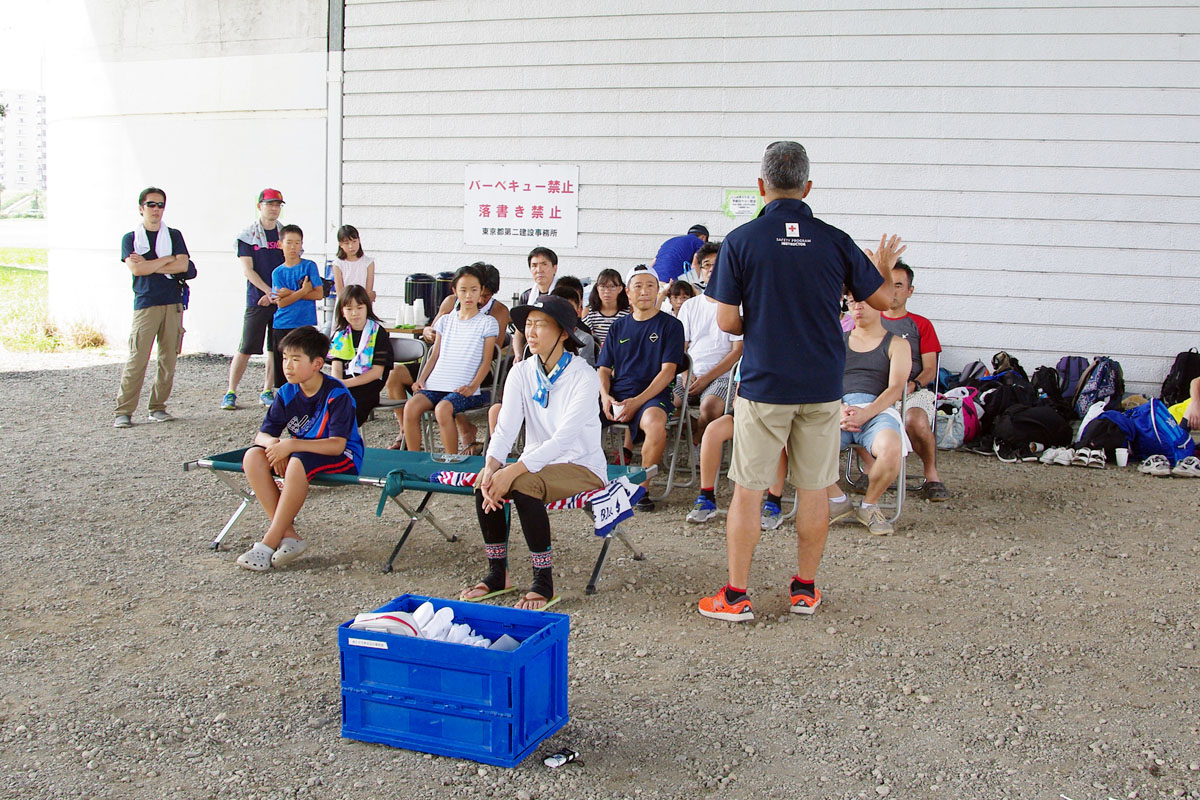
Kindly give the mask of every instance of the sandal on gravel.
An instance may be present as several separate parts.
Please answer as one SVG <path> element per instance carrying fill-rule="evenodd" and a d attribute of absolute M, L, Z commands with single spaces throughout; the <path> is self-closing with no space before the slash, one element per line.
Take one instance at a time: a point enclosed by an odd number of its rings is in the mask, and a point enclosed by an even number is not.
<path fill-rule="evenodd" d="M 1158 454 L 1150 456 L 1144 460 L 1138 468 L 1139 472 L 1158 477 L 1166 477 L 1171 475 L 1171 468 L 1169 460 L 1164 455 Z"/>
<path fill-rule="evenodd" d="M 493 590 L 485 583 L 479 583 L 473 587 L 464 590 L 460 595 L 459 600 L 467 602 L 479 602 L 510 593 L 516 590 L 516 586 L 511 586 L 504 588 Z M 487 593 L 473 597 L 466 597 L 467 593 L 478 589 L 484 589 Z"/>
<path fill-rule="evenodd" d="M 295 560 L 306 551 L 308 545 L 306 540 L 300 540 L 288 537 L 283 539 L 279 546 L 271 557 L 271 564 L 277 567 L 286 565 Z"/>
<path fill-rule="evenodd" d="M 403 433 L 399 433 L 396 437 L 392 444 L 388 445 L 388 449 L 393 450 L 401 450 L 405 449 L 404 442 L 404 438 Z"/>
<path fill-rule="evenodd" d="M 1089 458 L 1086 466 L 1090 468 L 1095 468 L 1102 469 L 1106 468 L 1107 458 L 1105 451 L 1101 448 L 1091 449 Z"/>
<path fill-rule="evenodd" d="M 1194 456 L 1190 456 L 1179 461 L 1171 471 L 1171 474 L 1180 477 L 1200 477 L 1200 458 Z"/>
<path fill-rule="evenodd" d="M 560 601 L 562 595 L 556 594 L 547 600 L 543 595 L 530 591 L 513 607 L 520 610 L 545 611 Z M 546 602 L 539 608 L 524 608 L 523 603 L 535 602 L 540 599 Z"/>
<path fill-rule="evenodd" d="M 1087 448 L 1079 448 L 1081 449 L 1075 450 L 1071 462 L 1071 466 L 1082 467 L 1088 467 L 1091 457 L 1091 450 Z"/>
<path fill-rule="evenodd" d="M 924 488 L 924 493 L 927 500 L 935 502 L 943 502 L 948 500 L 950 495 L 944 484 L 939 481 L 931 481 L 926 484 Z"/>
<path fill-rule="evenodd" d="M 239 556 L 236 562 L 239 567 L 256 572 L 264 572 L 271 569 L 274 550 L 261 542 L 256 542 L 251 549 Z"/>

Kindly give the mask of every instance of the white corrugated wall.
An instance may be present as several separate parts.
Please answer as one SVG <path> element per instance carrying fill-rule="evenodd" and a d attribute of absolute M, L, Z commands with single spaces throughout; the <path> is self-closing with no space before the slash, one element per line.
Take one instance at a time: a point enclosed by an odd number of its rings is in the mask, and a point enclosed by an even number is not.
<path fill-rule="evenodd" d="M 813 162 L 811 203 L 817 215 L 847 230 L 865 247 L 887 230 L 907 239 L 918 291 L 909 308 L 934 320 L 953 368 L 1006 348 L 1030 368 L 1066 354 L 1108 354 L 1122 361 L 1132 389 L 1147 390 L 1161 381 L 1175 352 L 1200 343 L 1200 11 L 1193 3 L 995 1 L 986 9 L 971 3 L 826 3 L 569 0 L 522 2 L 347 0 L 345 18 L 343 221 L 358 226 L 379 267 L 383 311 L 394 310 L 406 273 L 446 270 L 482 257 L 501 267 L 504 298 L 528 283 L 522 250 L 465 248 L 462 233 L 463 166 L 468 163 L 564 163 L 580 165 L 578 248 L 560 253 L 562 272 L 583 276 L 652 259 L 660 241 L 703 221 L 718 239 L 735 225 L 719 211 L 724 189 L 753 187 L 763 146 L 780 137 L 804 142 Z"/>

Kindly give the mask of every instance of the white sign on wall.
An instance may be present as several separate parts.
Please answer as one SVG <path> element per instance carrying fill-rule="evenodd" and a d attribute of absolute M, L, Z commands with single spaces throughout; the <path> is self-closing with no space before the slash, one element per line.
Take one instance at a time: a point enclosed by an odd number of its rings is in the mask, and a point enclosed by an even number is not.
<path fill-rule="evenodd" d="M 578 228 L 578 165 L 496 164 L 469 165 L 465 167 L 464 190 L 464 242 L 469 245 L 513 246 L 528 249 L 537 246 L 556 248 L 576 247 Z"/>

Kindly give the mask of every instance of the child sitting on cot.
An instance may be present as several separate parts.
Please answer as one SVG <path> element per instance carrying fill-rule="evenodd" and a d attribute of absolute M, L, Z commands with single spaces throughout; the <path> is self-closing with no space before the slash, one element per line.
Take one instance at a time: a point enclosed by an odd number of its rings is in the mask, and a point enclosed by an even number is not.
<path fill-rule="evenodd" d="M 515 307 L 511 314 L 530 351 L 530 356 L 514 365 L 508 375 L 498 422 L 489 444 L 486 461 L 475 482 L 477 514 L 482 531 L 489 570 L 481 582 L 463 591 L 461 599 L 476 601 L 511 591 L 507 557 L 509 527 L 504 507 L 506 499 L 513 502 L 529 549 L 534 576 L 530 590 L 515 604 L 518 609 L 542 610 L 557 602 L 552 575 L 551 534 L 545 504 L 606 485 L 607 469 L 600 442 L 600 423 L 596 411 L 601 386 L 596 372 L 574 353 L 581 343 L 574 335 L 579 317 L 565 299 L 543 294 L 531 304 Z M 526 442 L 518 462 L 505 463 L 523 425 Z"/>
<path fill-rule="evenodd" d="M 330 344 L 329 339 L 313 327 L 300 327 L 290 332 L 280 343 L 286 384 L 278 390 L 252 446 L 244 453 L 243 469 L 250 486 L 271 522 L 263 539 L 237 559 L 238 566 L 258 573 L 292 562 L 308 548 L 297 532 L 293 523 L 306 498 L 310 481 L 323 476 L 338 473 L 358 474 L 365 450 L 355 422 L 354 401 L 348 389 L 339 381 L 321 373 Z M 283 477 L 282 493 L 277 487 L 273 476 Z M 285 430 L 291 435 L 281 439 Z"/>
<path fill-rule="evenodd" d="M 481 394 L 480 387 L 490 369 L 500 330 L 496 318 L 480 312 L 479 302 L 485 276 L 477 266 L 467 265 L 455 271 L 452 285 L 458 301 L 458 311 L 440 317 L 435 324 L 435 341 L 413 386 L 414 394 L 404 405 L 403 418 L 405 446 L 411 451 L 421 450 L 421 415 L 432 409 L 439 428 L 444 449 L 448 453 L 459 453 L 459 434 L 454 417 L 465 411 L 484 405 L 490 398 Z M 468 443 L 474 442 L 475 426 L 471 425 L 464 436 Z"/>
<path fill-rule="evenodd" d="M 365 287 L 360 285 L 349 285 L 339 295 L 336 316 L 336 326 L 328 355 L 333 377 L 339 379 L 349 390 L 355 402 L 357 426 L 362 426 L 380 400 L 380 393 L 392 368 L 392 351 L 389 334 L 382 322 L 374 313 L 372 302 Z"/>

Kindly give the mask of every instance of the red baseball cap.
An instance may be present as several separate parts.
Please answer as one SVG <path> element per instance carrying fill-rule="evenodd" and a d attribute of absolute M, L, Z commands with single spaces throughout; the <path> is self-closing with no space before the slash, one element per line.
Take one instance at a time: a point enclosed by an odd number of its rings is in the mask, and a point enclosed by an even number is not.
<path fill-rule="evenodd" d="M 258 197 L 258 203 L 276 201 L 285 204 L 282 193 L 275 189 L 268 188 L 261 191 Z"/>

